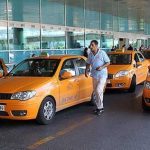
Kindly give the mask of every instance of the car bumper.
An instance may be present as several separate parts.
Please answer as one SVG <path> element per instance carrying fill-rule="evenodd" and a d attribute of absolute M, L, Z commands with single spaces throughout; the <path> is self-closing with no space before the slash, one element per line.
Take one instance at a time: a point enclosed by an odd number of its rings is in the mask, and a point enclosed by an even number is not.
<path fill-rule="evenodd" d="M 37 103 L 25 101 L 24 102 L 20 101 L 6 100 L 0 100 L 0 105 L 1 109 L 0 114 L 0 119 L 4 119 L 21 120 L 25 120 L 36 119 L 37 115 L 40 105 Z"/>
<path fill-rule="evenodd" d="M 131 78 L 126 77 L 124 78 L 109 79 L 107 80 L 106 89 L 129 89 L 130 87 L 131 82 Z"/>

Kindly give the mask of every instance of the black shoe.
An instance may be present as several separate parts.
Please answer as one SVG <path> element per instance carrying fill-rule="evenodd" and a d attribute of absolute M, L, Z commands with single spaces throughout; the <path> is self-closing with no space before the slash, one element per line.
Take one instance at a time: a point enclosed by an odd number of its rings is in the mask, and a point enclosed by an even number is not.
<path fill-rule="evenodd" d="M 94 113 L 96 113 L 100 110 L 98 109 L 96 109 L 95 108 Z"/>
<path fill-rule="evenodd" d="M 104 108 L 103 108 L 99 110 L 102 112 L 104 112 Z"/>
<path fill-rule="evenodd" d="M 100 109 L 99 108 L 96 114 L 98 115 L 98 116 L 102 114 L 104 112 L 104 108 Z"/>

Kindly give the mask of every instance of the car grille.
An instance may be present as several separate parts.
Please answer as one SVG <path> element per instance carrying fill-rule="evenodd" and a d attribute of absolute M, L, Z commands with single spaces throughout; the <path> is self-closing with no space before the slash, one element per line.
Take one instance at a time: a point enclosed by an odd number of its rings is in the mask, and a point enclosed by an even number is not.
<path fill-rule="evenodd" d="M 0 93 L 0 100 L 3 100 L 1 99 L 6 100 L 12 99 L 11 98 L 12 94 L 2 93 Z"/>
<path fill-rule="evenodd" d="M 112 84 L 107 84 L 106 87 L 111 88 L 112 86 Z"/>
<path fill-rule="evenodd" d="M 115 75 L 111 74 L 108 74 L 108 79 L 113 79 L 113 76 Z"/>
<path fill-rule="evenodd" d="M 0 116 L 8 116 L 10 115 L 6 112 L 0 111 Z"/>

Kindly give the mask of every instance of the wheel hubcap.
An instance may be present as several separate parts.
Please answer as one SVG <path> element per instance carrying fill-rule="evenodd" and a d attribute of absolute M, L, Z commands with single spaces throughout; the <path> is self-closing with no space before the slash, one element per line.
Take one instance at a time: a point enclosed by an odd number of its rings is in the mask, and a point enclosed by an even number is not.
<path fill-rule="evenodd" d="M 52 102 L 49 101 L 45 103 L 44 108 L 44 116 L 46 120 L 50 120 L 52 118 L 53 114 L 53 106 Z"/>

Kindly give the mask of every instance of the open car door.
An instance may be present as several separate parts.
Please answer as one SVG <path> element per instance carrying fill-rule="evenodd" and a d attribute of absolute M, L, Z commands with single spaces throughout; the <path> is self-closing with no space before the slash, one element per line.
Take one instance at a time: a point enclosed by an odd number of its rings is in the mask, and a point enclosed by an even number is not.
<path fill-rule="evenodd" d="M 0 78 L 4 76 L 8 73 L 7 70 L 7 68 L 3 60 L 4 59 L 0 59 Z"/>

